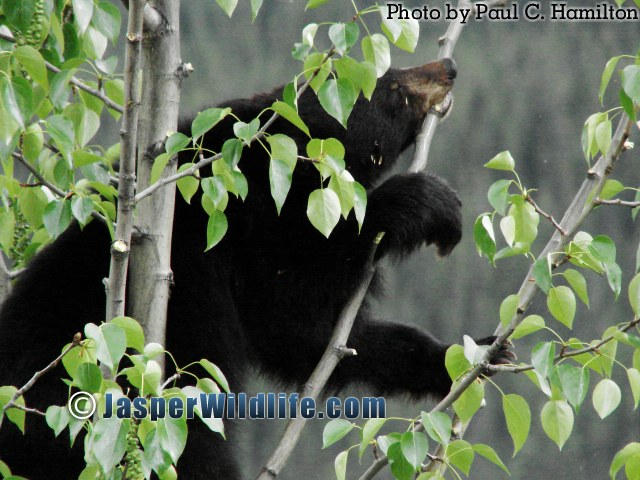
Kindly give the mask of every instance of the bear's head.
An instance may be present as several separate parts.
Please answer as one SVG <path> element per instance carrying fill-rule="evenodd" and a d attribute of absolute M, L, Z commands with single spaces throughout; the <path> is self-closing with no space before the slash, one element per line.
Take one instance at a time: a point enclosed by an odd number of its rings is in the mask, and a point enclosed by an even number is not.
<path fill-rule="evenodd" d="M 347 167 L 356 179 L 368 187 L 393 165 L 401 152 L 413 143 L 424 119 L 430 109 L 442 102 L 453 86 L 457 72 L 455 62 L 448 58 L 416 67 L 397 69 L 390 69 L 380 78 L 370 101 L 360 96 L 349 119 L 347 128 L 339 138 L 344 142 L 347 153 L 346 161 Z"/>

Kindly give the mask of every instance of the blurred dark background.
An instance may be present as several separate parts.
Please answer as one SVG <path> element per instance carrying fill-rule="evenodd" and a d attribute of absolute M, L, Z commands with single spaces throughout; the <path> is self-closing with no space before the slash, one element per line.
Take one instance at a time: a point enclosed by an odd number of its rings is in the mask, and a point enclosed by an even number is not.
<path fill-rule="evenodd" d="M 501 261 L 495 269 L 477 255 L 471 230 L 478 214 L 491 210 L 485 195 L 489 186 L 504 175 L 481 166 L 501 150 L 511 150 L 524 185 L 538 190 L 534 196 L 541 207 L 559 219 L 585 176 L 587 166 L 579 145 L 583 122 L 591 113 L 616 107 L 620 76 L 614 75 L 602 108 L 597 98 L 602 70 L 610 56 L 635 53 L 640 45 L 640 24 L 611 22 L 533 23 L 522 20 L 515 22 L 471 22 L 464 31 L 453 55 L 459 65 L 454 111 L 436 134 L 428 169 L 446 178 L 458 191 L 464 205 L 464 239 L 449 258 L 437 260 L 433 249 L 425 249 L 401 264 L 385 265 L 387 293 L 376 305 L 378 316 L 418 324 L 445 341 L 461 343 L 463 333 L 478 338 L 491 334 L 498 323 L 498 309 L 502 299 L 518 290 L 530 263 L 523 256 Z M 241 1 L 232 19 L 228 19 L 212 1 L 193 0 L 182 3 L 182 60 L 192 63 L 196 71 L 183 83 L 183 114 L 232 98 L 246 96 L 290 81 L 302 66 L 289 55 L 304 26 L 313 21 L 347 21 L 354 14 L 350 2 L 331 1 L 319 10 L 304 12 L 304 2 L 266 0 L 256 20 L 252 25 L 248 1 Z M 532 406 L 532 427 L 528 442 L 516 458 L 511 460 L 513 448 L 504 423 L 499 392 L 487 384 L 487 407 L 476 415 L 466 436 L 469 441 L 492 444 L 517 479 L 574 478 L 606 479 L 613 455 L 628 442 L 640 440 L 640 416 L 634 411 L 624 369 L 614 368 L 614 377 L 623 387 L 623 405 L 602 422 L 593 409 L 589 396 L 576 419 L 573 434 L 562 453 L 543 433 L 538 415 L 547 398 L 525 378 L 504 374 L 493 378 L 505 392 L 522 394 Z M 582 228 L 594 235 L 611 235 L 618 248 L 618 261 L 623 271 L 623 293 L 617 302 L 604 279 L 585 271 L 591 303 L 590 311 L 579 302 L 574 335 L 585 341 L 600 337 L 607 326 L 632 319 L 625 288 L 634 272 L 640 232 L 628 209 L 608 206 L 593 213 Z M 334 479 L 333 461 L 337 452 L 357 441 L 355 434 L 328 451 L 321 451 L 323 421 L 313 421 L 280 479 Z M 286 422 L 273 421 L 246 421 L 238 426 L 245 440 L 236 454 L 243 458 L 247 478 L 253 478 L 275 446 Z M 421 38 L 413 56 L 392 47 L 392 63 L 395 67 L 417 65 L 436 58 L 438 40 L 448 25 L 444 22 L 421 22 Z M 628 186 L 640 186 L 638 150 L 625 154 L 612 176 Z M 388 402 L 388 416 L 413 417 L 432 404 L 395 400 Z M 508 478 L 501 470 L 477 456 L 470 478 Z M 550 317 L 540 295 L 529 313 L 539 313 L 566 339 L 571 332 Z M 541 332 L 515 343 L 520 352 L 527 352 L 536 343 L 552 336 Z M 541 218 L 539 237 L 532 250 L 539 253 L 553 229 Z M 358 465 L 352 453 L 347 476 L 352 479 L 371 462 L 370 456 Z M 275 385 L 256 377 L 253 391 L 274 391 Z M 379 15 L 365 17 L 372 31 L 379 31 Z M 619 347 L 619 354 L 626 362 L 630 357 L 629 348 Z M 326 26 L 318 33 L 318 40 L 327 45 Z M 411 151 L 399 169 L 406 169 Z M 406 6 L 422 6 L 420 2 L 406 2 Z M 528 355 L 521 353 L 520 360 L 530 362 Z M 386 471 L 377 478 L 391 478 Z M 637 129 L 631 136 L 638 143 Z M 399 430 L 407 425 L 394 423 Z M 592 375 L 592 388 L 598 379 Z"/>

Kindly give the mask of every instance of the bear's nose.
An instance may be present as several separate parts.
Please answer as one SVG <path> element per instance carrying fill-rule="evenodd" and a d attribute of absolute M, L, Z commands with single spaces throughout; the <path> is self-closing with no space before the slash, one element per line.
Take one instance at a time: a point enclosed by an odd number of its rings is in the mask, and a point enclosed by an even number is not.
<path fill-rule="evenodd" d="M 446 58 L 441 60 L 442 63 L 445 69 L 447 76 L 452 80 L 456 78 L 457 74 L 457 66 L 454 60 L 450 58 Z"/>

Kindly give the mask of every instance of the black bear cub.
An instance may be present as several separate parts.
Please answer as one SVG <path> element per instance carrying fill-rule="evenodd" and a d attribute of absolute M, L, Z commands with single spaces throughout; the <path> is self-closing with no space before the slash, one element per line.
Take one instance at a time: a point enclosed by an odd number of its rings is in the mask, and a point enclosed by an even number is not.
<path fill-rule="evenodd" d="M 460 203 L 454 191 L 441 178 L 423 173 L 396 175 L 376 185 L 404 149 L 412 144 L 426 112 L 450 91 L 456 74 L 455 63 L 447 59 L 408 69 L 391 69 L 379 80 L 371 101 L 359 98 L 345 128 L 323 111 L 315 95 L 307 90 L 299 100 L 299 111 L 314 138 L 337 138 L 345 145 L 347 169 L 368 189 L 368 208 L 361 233 L 353 216 L 339 224 L 328 240 L 312 227 L 305 214 L 309 192 L 319 187 L 319 175 L 312 164 L 302 161 L 295 169 L 292 188 L 279 216 L 270 195 L 267 155 L 258 144 L 246 149 L 239 165 L 247 178 L 250 190 L 245 202 L 232 199 L 227 208 L 229 230 L 221 243 L 205 254 L 206 215 L 195 198 L 192 207 L 179 199 L 176 208 L 171 262 L 175 277 L 169 307 L 167 347 L 181 366 L 206 357 L 221 367 L 235 392 L 241 391 L 246 372 L 256 368 L 295 389 L 307 379 L 327 344 L 339 312 L 359 283 L 372 240 L 378 232 L 386 232 L 377 255 L 405 255 L 425 244 L 435 244 L 440 254 L 449 254 L 461 237 Z M 46 365 L 85 323 L 104 320 L 105 297 L 102 279 L 108 275 L 110 238 L 106 228 L 94 221 L 82 231 L 74 225 L 33 260 L 0 311 L 0 385 L 22 386 L 34 372 Z M 359 314 L 347 346 L 357 349 L 357 356 L 342 360 L 331 380 L 331 391 L 345 390 L 350 384 L 362 384 L 376 395 L 409 394 L 413 396 L 446 395 L 451 383 L 443 364 L 446 346 L 424 330 L 372 317 L 365 305 Z M 7 421 L 0 432 L 0 457 L 17 474 L 34 480 L 76 478 L 82 467 L 81 439 L 71 451 L 65 433 L 57 441 L 40 416 L 28 415 L 25 437 Z M 236 479 L 241 477 L 230 446 L 197 422 L 191 422 L 187 448 L 177 467 L 182 479 Z M 44 410 L 50 404 L 64 405 L 68 392 L 60 365 L 24 395 L 28 406 Z M 242 120 L 248 122 L 282 96 L 281 87 L 270 93 L 224 103 Z M 206 135 L 204 147 L 219 152 L 224 140 L 233 137 L 232 121 L 229 117 Z M 303 156 L 308 137 L 282 118 L 269 127 L 269 133 L 281 132 L 294 138 Z M 189 134 L 190 120 L 183 129 Z"/>

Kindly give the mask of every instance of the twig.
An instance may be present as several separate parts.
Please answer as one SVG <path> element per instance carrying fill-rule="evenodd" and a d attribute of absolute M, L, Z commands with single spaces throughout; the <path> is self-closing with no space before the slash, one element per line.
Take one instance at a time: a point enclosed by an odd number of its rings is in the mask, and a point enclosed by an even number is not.
<path fill-rule="evenodd" d="M 137 203 L 158 189 L 166 185 L 188 176 L 194 176 L 196 171 L 208 165 L 221 158 L 223 154 L 219 153 L 210 157 L 201 160 L 185 170 L 165 178 L 160 179 L 144 190 L 138 193 L 135 197 L 135 202 Z M 321 63 L 297 92 L 297 99 L 301 96 L 318 73 L 324 64 L 335 52 L 335 48 L 333 46 L 327 54 Z M 274 113 L 259 131 L 244 144 L 248 147 L 252 142 L 264 137 L 268 128 L 281 116 L 277 113 Z"/>
<path fill-rule="evenodd" d="M 45 412 L 43 412 L 35 408 L 32 408 L 24 406 L 17 404 L 15 404 L 10 407 L 19 410 L 21 410 L 27 413 L 31 413 L 36 414 L 42 416 L 46 416 Z"/>
<path fill-rule="evenodd" d="M 159 390 L 162 391 L 170 384 L 180 378 L 181 374 L 180 372 L 176 372 L 176 373 L 169 377 L 161 386 Z"/>
<path fill-rule="evenodd" d="M 416 138 L 414 154 L 409 168 L 409 172 L 419 172 L 425 170 L 428 160 L 431 143 L 437 127 L 440 122 L 441 116 L 437 113 L 430 112 L 425 119 L 422 126 L 419 134 Z M 437 59 L 452 58 L 453 51 L 465 25 L 460 20 L 451 22 L 445 33 L 439 40 L 440 47 Z M 460 0 L 456 8 L 470 8 L 477 9 L 476 5 L 471 6 L 470 0 Z M 489 6 L 495 6 L 504 5 L 507 0 L 493 0 L 485 3 Z"/>
<path fill-rule="evenodd" d="M 553 216 L 549 214 L 542 210 L 528 193 L 526 193 L 525 200 L 533 206 L 536 212 L 551 222 L 555 229 L 563 236 L 567 235 L 566 231 L 557 223 Z"/>
<path fill-rule="evenodd" d="M 79 89 L 84 91 L 100 99 L 108 107 L 121 113 L 124 111 L 122 106 L 114 102 L 101 92 L 87 85 L 75 77 L 72 77 L 69 82 L 70 83 Z M 57 67 L 49 62 L 45 61 L 45 65 L 47 69 L 55 73 L 59 73 L 61 70 Z M 12 36 L 0 33 L 0 38 L 10 42 L 15 43 L 15 40 Z"/>
<path fill-rule="evenodd" d="M 70 192 L 66 192 L 47 180 L 34 166 L 23 157 L 23 155 L 17 152 L 12 152 L 12 157 L 30 171 L 39 182 L 57 196 L 61 198 L 67 198 L 73 194 Z M 91 216 L 106 225 L 108 220 L 103 215 L 96 211 L 92 211 Z"/>
<path fill-rule="evenodd" d="M 141 89 L 140 81 L 141 71 L 141 56 L 143 25 L 143 11 L 146 0 L 133 0 L 128 13 L 127 38 L 125 54 L 124 83 L 125 87 L 125 102 L 126 108 L 123 114 L 120 133 L 121 145 L 117 216 L 115 239 L 111 246 L 111 254 L 109 276 L 105 286 L 107 296 L 106 309 L 106 321 L 125 314 L 125 300 L 130 247 L 134 218 L 133 218 L 135 186 L 136 150 Z"/>
<path fill-rule="evenodd" d="M 375 271 L 374 257 L 378 246 L 384 234 L 377 235 L 370 250 L 365 267 L 365 272 L 356 292 L 342 310 L 331 339 L 323 355 L 309 379 L 305 385 L 301 396 L 317 398 L 337 365 L 343 357 L 358 354 L 352 349 L 347 348 L 346 344 L 354 322 Z M 269 459 L 256 480 L 268 480 L 276 478 L 296 445 L 307 420 L 298 414 L 294 419 L 290 420 L 278 446 Z"/>
<path fill-rule="evenodd" d="M 620 199 L 613 199 L 607 200 L 599 198 L 595 199 L 595 205 L 616 205 L 629 207 L 633 209 L 634 208 L 640 207 L 640 201 L 624 201 Z"/>
<path fill-rule="evenodd" d="M 594 345 L 575 350 L 563 351 L 554 358 L 554 364 L 565 358 L 569 358 L 587 353 L 598 352 L 599 349 L 606 344 L 615 339 L 615 336 L 620 333 L 624 333 L 640 324 L 640 318 L 636 318 L 618 330 L 613 334 L 606 337 Z M 499 372 L 520 373 L 534 369 L 534 365 L 487 365 L 487 370 L 491 372 Z"/>
<path fill-rule="evenodd" d="M 73 348 L 81 344 L 82 340 L 81 333 L 76 333 L 73 338 L 72 343 L 57 357 L 44 368 L 33 375 L 31 379 L 15 392 L 10 401 L 5 404 L 2 409 L 3 414 L 10 408 L 18 408 L 15 402 L 25 393 L 44 375 L 51 370 L 56 367 L 63 357 L 69 353 Z M 0 418 L 0 427 L 1 427 L 4 414 Z"/>

